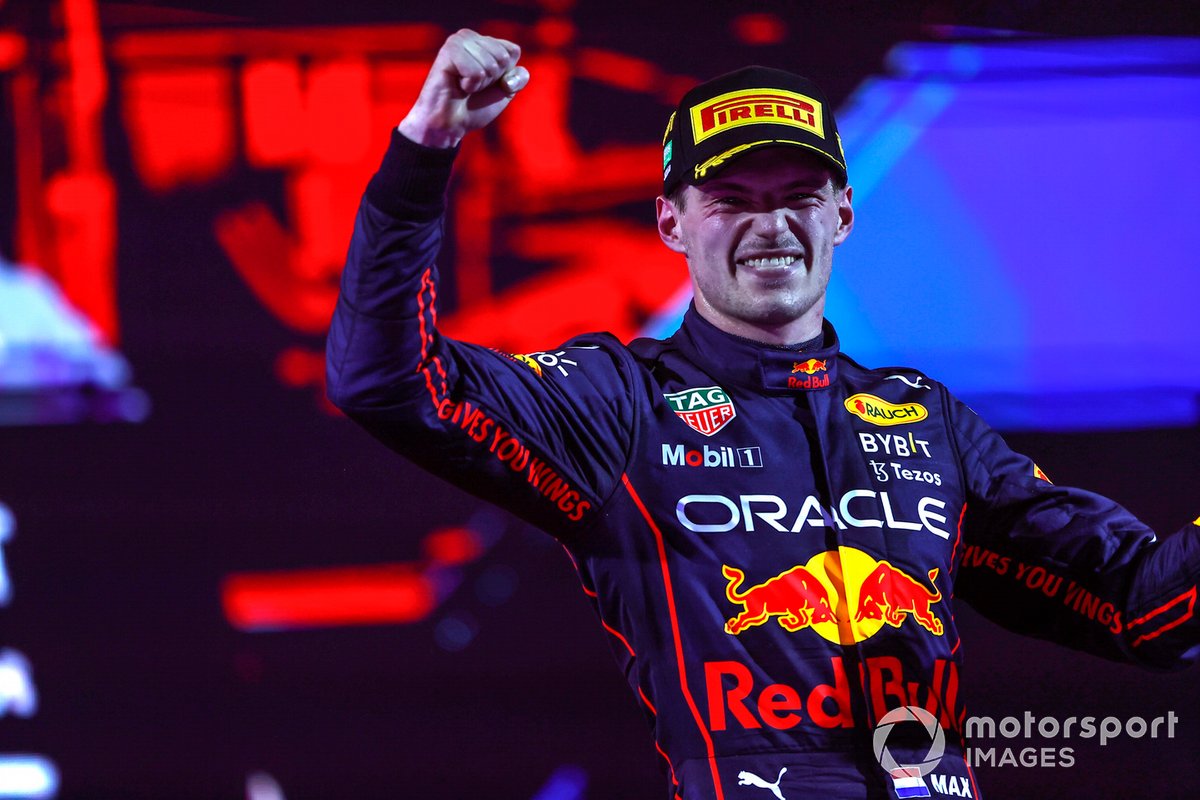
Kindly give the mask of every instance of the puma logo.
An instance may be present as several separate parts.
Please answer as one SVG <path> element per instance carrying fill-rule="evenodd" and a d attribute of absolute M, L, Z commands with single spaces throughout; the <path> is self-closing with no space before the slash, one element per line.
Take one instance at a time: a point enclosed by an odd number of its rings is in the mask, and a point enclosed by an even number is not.
<path fill-rule="evenodd" d="M 920 389 L 931 390 L 930 386 L 921 383 L 922 376 L 917 376 L 914 380 L 902 375 L 890 375 L 885 379 L 893 379 L 901 381 L 913 388 Z"/>
<path fill-rule="evenodd" d="M 749 771 L 741 771 L 738 775 L 738 786 L 753 786 L 770 790 L 778 800 L 786 800 L 779 788 L 779 784 L 787 768 L 783 767 L 780 771 L 779 775 L 774 783 L 768 783 L 762 778 Z"/>

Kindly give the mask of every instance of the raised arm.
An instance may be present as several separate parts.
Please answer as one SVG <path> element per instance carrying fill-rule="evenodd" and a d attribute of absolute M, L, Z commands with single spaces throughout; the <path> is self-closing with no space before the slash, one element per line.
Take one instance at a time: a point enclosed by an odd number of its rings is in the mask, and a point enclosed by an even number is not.
<path fill-rule="evenodd" d="M 586 527 L 616 484 L 625 465 L 631 437 L 631 357 L 612 336 L 596 335 L 566 342 L 574 367 L 566 374 L 540 368 L 536 361 L 445 338 L 437 331 L 437 256 L 441 243 L 445 192 L 458 144 L 466 134 L 495 120 L 530 76 L 516 64 L 520 51 L 515 44 L 464 30 L 453 34 L 441 49 L 414 106 L 395 131 L 380 168 L 369 183 L 358 212 L 327 345 L 328 396 L 340 409 L 389 447 L 474 494 L 504 506 L 541 527 L 560 535 Z"/>
<path fill-rule="evenodd" d="M 457 146 L 467 133 L 485 127 L 497 117 L 529 79 L 529 72 L 517 63 L 520 56 L 520 47 L 511 41 L 481 35 L 466 28 L 450 36 L 439 51 L 414 106 L 398 126 L 400 132 L 414 142 L 433 148 L 451 148 Z"/>

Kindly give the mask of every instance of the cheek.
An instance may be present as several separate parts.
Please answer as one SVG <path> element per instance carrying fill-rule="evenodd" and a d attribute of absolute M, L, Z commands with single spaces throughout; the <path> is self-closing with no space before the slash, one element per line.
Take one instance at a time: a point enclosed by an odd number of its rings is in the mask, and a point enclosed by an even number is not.
<path fill-rule="evenodd" d="M 822 252 L 829 250 L 837 243 L 840 227 L 840 218 L 836 208 L 824 210 L 812 219 L 810 231 L 813 237 L 813 241 L 818 244 L 819 248 Z"/>

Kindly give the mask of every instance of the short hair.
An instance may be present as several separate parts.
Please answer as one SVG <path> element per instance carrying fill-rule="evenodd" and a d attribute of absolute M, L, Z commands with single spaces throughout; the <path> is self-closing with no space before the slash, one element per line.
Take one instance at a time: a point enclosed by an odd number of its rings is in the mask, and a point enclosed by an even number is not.
<path fill-rule="evenodd" d="M 686 206 L 685 197 L 685 192 L 687 184 L 679 183 L 666 198 L 677 210 L 684 211 Z"/>

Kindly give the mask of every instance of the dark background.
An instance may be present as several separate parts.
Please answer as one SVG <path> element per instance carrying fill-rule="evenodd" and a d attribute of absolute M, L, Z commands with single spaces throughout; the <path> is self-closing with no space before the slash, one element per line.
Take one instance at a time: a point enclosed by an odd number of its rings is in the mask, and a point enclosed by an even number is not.
<path fill-rule="evenodd" d="M 122 349 L 155 409 L 143 424 L 0 428 L 0 497 L 17 515 L 17 536 L 4 548 L 15 598 L 0 614 L 0 644 L 18 647 L 31 659 L 40 697 L 36 717 L 0 719 L 0 751 L 45 753 L 60 767 L 63 798 L 231 798 L 243 795 L 247 775 L 262 769 L 277 779 L 289 799 L 347 797 L 532 798 L 557 768 L 575 764 L 586 773 L 588 798 L 661 798 L 665 781 L 653 743 L 564 555 L 550 540 L 402 462 L 342 419 L 320 410 L 314 391 L 283 386 L 274 373 L 277 354 L 292 344 L 320 348 L 319 337 L 298 336 L 258 305 L 204 226 L 231 190 L 228 184 L 152 198 L 134 180 L 114 111 L 106 153 L 122 190 L 118 259 Z M 561 3 L 585 42 L 649 59 L 678 74 L 706 76 L 755 60 L 790 58 L 802 47 L 809 74 L 837 101 L 878 66 L 896 41 L 939 38 L 954 25 L 1056 35 L 1197 34 L 1197 21 L 1185 3 L 770 3 L 650 4 L 634 13 L 601 2 Z M 982 768 L 979 779 L 988 796 L 1195 797 L 1200 790 L 1194 762 L 1200 739 L 1200 699 L 1195 672 L 1154 674 L 1010 635 L 960 606 L 969 715 L 1179 716 L 1175 740 L 994 741 L 995 746 L 1074 746 L 1074 768 Z M 481 560 L 466 567 L 463 584 L 430 618 L 416 624 L 250 633 L 232 628 L 220 607 L 220 586 L 229 573 L 417 560 L 422 536 L 440 527 L 481 523 L 501 538 Z M 1013 434 L 1007 438 L 1059 483 L 1082 485 L 1118 499 L 1163 535 L 1194 518 L 1200 430 L 1187 429 L 1075 434 Z M 399 3 L 385 11 L 368 2 L 253 4 L 230 2 L 100 4 L 109 31 L 159 25 L 281 26 L 424 20 L 449 30 L 495 18 L 531 21 L 554 10 L 555 3 Z M 774 13 L 789 25 L 788 43 L 756 48 L 731 38 L 731 20 L 752 10 Z M 440 645 L 439 625 L 447 619 L 475 630 L 469 644 L 457 651 Z M 33 29 L 53 24 L 41 8 L 11 4 L 0 11 Z M 575 111 L 578 131 L 595 130 L 612 113 Z M 501 578 L 513 591 L 505 600 L 486 590 Z"/>

